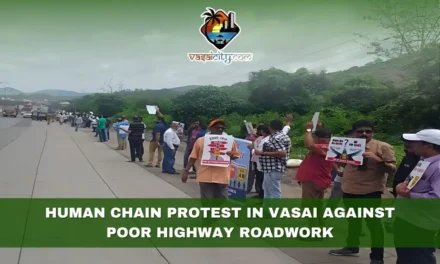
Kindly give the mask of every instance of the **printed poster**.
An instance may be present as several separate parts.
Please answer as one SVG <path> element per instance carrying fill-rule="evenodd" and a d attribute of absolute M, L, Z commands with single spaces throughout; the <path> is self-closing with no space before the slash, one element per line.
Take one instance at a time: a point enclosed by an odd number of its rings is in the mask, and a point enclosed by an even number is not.
<path fill-rule="evenodd" d="M 234 139 L 234 141 L 237 145 L 240 154 L 240 158 L 231 161 L 231 170 L 229 188 L 229 198 L 246 198 L 247 192 L 248 176 L 250 168 L 249 168 L 251 156 L 251 151 L 246 147 L 253 142 L 241 139 Z"/>
<path fill-rule="evenodd" d="M 363 165 L 363 153 L 365 152 L 366 140 L 359 138 L 334 137 L 333 137 L 330 139 L 329 149 L 327 153 L 326 160 L 330 161 L 350 164 L 357 165 Z"/>
<path fill-rule="evenodd" d="M 232 136 L 226 135 L 215 135 L 207 134 L 205 136 L 203 153 L 202 154 L 201 165 L 209 166 L 224 167 L 229 167 L 230 163 L 230 157 L 225 152 L 231 151 L 234 140 Z"/>
<path fill-rule="evenodd" d="M 146 105 L 146 108 L 149 114 L 151 115 L 155 115 L 157 111 L 157 106 L 150 105 Z"/>
<path fill-rule="evenodd" d="M 416 185 L 422 177 L 422 176 L 430 164 L 430 162 L 424 161 L 419 161 L 416 167 L 412 170 L 410 174 L 405 181 L 408 185 L 408 189 L 410 190 L 416 186 Z"/>

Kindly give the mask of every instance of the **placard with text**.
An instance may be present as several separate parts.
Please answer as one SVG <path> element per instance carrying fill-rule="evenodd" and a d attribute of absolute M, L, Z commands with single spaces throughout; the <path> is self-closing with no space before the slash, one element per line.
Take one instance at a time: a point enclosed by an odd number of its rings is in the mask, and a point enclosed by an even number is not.
<path fill-rule="evenodd" d="M 329 148 L 327 153 L 326 160 L 331 161 L 350 164 L 357 165 L 363 165 L 363 155 L 365 151 L 366 143 L 366 139 L 356 138 L 336 137 L 332 137 L 330 141 Z"/>

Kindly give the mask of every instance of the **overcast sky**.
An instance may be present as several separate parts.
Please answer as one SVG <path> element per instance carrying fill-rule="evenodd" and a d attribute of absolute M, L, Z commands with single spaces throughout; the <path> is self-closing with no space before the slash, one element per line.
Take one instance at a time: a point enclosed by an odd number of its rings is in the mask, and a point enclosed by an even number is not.
<path fill-rule="evenodd" d="M 0 10 L 0 82 L 25 92 L 31 92 L 44 89 L 61 89 L 82 92 L 97 92 L 109 78 L 113 78 L 113 85 L 123 81 L 126 88 L 160 89 L 195 84 L 225 85 L 246 80 L 249 72 L 274 67 L 289 71 L 304 67 L 314 70 L 325 69 L 335 71 L 362 65 L 374 59 L 366 54 L 367 49 L 359 43 L 363 40 L 349 42 L 356 32 L 378 36 L 382 34 L 377 26 L 362 19 L 367 9 L 366 1 L 323 1 L 274 1 L 257 4 L 251 7 L 236 1 L 220 1 L 224 5 L 212 7 L 237 12 L 237 23 L 243 30 L 224 52 L 253 52 L 255 57 L 252 62 L 224 65 L 220 63 L 203 63 L 189 62 L 187 52 L 207 52 L 213 49 L 198 32 L 202 22 L 200 15 L 206 8 L 204 1 L 196 0 L 188 6 L 181 2 L 169 1 L 162 4 L 150 4 L 146 1 L 110 1 L 103 6 L 106 2 L 88 1 L 12 1 Z"/>

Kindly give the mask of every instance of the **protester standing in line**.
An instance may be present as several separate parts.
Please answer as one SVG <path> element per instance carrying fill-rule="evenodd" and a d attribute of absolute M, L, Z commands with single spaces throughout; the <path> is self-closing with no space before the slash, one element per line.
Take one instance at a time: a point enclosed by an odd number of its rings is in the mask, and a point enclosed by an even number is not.
<path fill-rule="evenodd" d="M 127 133 L 128 133 L 128 138 L 130 149 L 130 154 L 131 160 L 128 162 L 135 162 L 137 157 L 141 163 L 143 160 L 141 149 L 142 135 L 144 132 L 144 125 L 142 124 L 137 116 L 133 117 L 133 121 L 129 126 Z"/>
<path fill-rule="evenodd" d="M 334 172 L 335 176 L 333 180 L 333 184 L 331 192 L 329 199 L 327 203 L 327 207 L 334 208 L 336 208 L 340 201 L 343 197 L 343 194 L 341 186 L 343 172 L 344 166 L 345 168 L 345 163 L 334 163 L 337 165 L 335 169 L 334 167 L 333 174 Z M 344 131 L 344 137 L 352 137 L 352 129 Z"/>
<path fill-rule="evenodd" d="M 112 126 L 115 131 L 117 140 L 118 146 L 115 150 L 121 150 L 122 148 L 121 143 L 121 139 L 120 141 L 121 137 L 120 134 L 121 130 L 119 128 L 121 121 L 122 123 L 122 118 L 118 118 L 118 120 L 112 125 L 114 126 Z M 125 131 L 122 132 L 125 133 Z"/>
<path fill-rule="evenodd" d="M 143 118 L 141 117 L 139 117 L 139 121 L 143 124 L 144 128 L 143 135 L 142 133 L 141 149 L 141 154 L 143 157 L 144 153 L 144 148 L 145 134 L 146 126 L 144 122 L 143 123 Z"/>
<path fill-rule="evenodd" d="M 82 117 L 78 115 L 75 119 L 75 131 L 77 132 L 79 127 L 80 127 L 83 121 Z"/>
<path fill-rule="evenodd" d="M 255 169 L 253 165 L 252 158 L 252 152 L 251 154 L 251 158 L 249 162 L 249 167 L 247 183 L 247 194 L 251 193 L 251 192 L 254 187 L 256 175 L 255 173 Z M 245 130 L 247 134 L 245 138 L 244 139 L 249 141 L 252 143 L 256 140 L 258 136 L 256 135 L 255 130 L 254 130 L 249 133 L 249 130 L 248 132 L 245 124 L 244 125 L 244 130 Z M 254 129 L 256 128 L 256 124 L 252 124 L 252 125 Z M 259 191 L 257 188 L 256 190 L 257 194 Z"/>
<path fill-rule="evenodd" d="M 127 120 L 124 121 L 122 118 L 119 118 L 117 123 L 113 124 L 115 125 L 113 126 L 115 130 L 117 135 L 118 145 L 117 150 L 125 150 L 126 148 L 127 142 L 126 144 L 127 138 L 127 133 L 121 129 L 119 128 L 122 126 L 129 126 L 129 124 Z"/>
<path fill-rule="evenodd" d="M 200 137 L 195 143 L 187 166 L 182 174 L 182 182 L 186 183 L 188 178 L 190 168 L 194 165 L 196 165 L 197 182 L 199 182 L 200 192 L 201 199 L 208 198 L 228 198 L 228 187 L 230 180 L 230 175 L 231 171 L 230 167 L 218 167 L 202 165 L 200 164 L 203 153 L 205 137 Z M 226 134 L 224 133 L 226 122 L 220 119 L 215 119 L 209 123 L 209 134 L 218 135 Z M 236 144 L 233 143 L 232 149 L 225 153 L 233 160 L 239 158 L 239 152 Z"/>
<path fill-rule="evenodd" d="M 385 189 L 386 180 L 388 174 L 393 174 L 396 170 L 396 161 L 392 146 L 384 142 L 373 139 L 374 123 L 366 120 L 361 120 L 356 122 L 352 125 L 353 137 L 366 139 L 366 148 L 365 150 L 363 164 L 359 166 L 347 164 L 344 170 L 342 180 L 343 201 L 346 207 L 358 207 L 357 199 L 370 198 L 373 206 L 380 206 L 380 199 Z M 375 218 L 366 218 L 365 220 L 370 231 L 372 242 L 376 247 L 371 247 L 370 264 L 383 264 L 384 252 L 383 243 L 384 245 L 384 231 L 381 219 Z M 332 250 L 328 253 L 332 255 L 341 256 L 353 256 L 359 253 L 360 236 L 362 231 L 362 223 L 363 219 L 348 218 L 348 230 L 347 245 L 344 249 Z"/>
<path fill-rule="evenodd" d="M 164 134 L 164 141 L 163 145 L 164 159 L 162 163 L 162 173 L 173 174 L 177 174 L 177 173 L 174 167 L 175 163 L 175 158 L 176 152 L 180 144 L 180 140 L 176 132 L 178 128 L 179 124 L 180 123 L 174 122 L 172 122 L 170 128 L 167 129 Z"/>
<path fill-rule="evenodd" d="M 99 135 L 99 118 L 97 115 L 94 120 L 94 127 L 95 137 L 98 137 Z"/>
<path fill-rule="evenodd" d="M 270 124 L 269 129 L 271 133 L 268 140 L 263 144 L 263 150 L 255 150 L 255 154 L 261 156 L 260 161 L 264 175 L 263 187 L 264 191 L 264 198 L 281 198 L 281 181 L 286 168 L 287 159 L 290 157 L 291 143 L 290 138 L 282 132 L 283 128 L 283 123 L 279 120 L 273 120 Z"/>
<path fill-rule="evenodd" d="M 106 120 L 102 114 L 98 120 L 98 124 L 99 136 L 100 142 L 105 142 L 107 141 L 106 136 Z"/>
<path fill-rule="evenodd" d="M 331 172 L 335 165 L 332 161 L 326 161 L 326 157 L 331 137 L 331 133 L 327 130 L 322 128 L 319 122 L 314 136 L 312 135 L 313 123 L 309 121 L 305 126 L 304 141 L 305 147 L 309 150 L 308 154 L 299 166 L 296 178 L 301 185 L 303 202 L 303 207 L 316 207 L 320 216 L 323 212 L 323 200 L 325 191 L 331 184 L 332 179 Z M 310 227 L 319 226 L 323 227 L 324 223 L 323 218 L 319 217 L 316 219 L 309 219 L 309 223 Z"/>
<path fill-rule="evenodd" d="M 196 140 L 197 136 L 197 135 L 201 130 L 200 125 L 200 121 L 194 121 L 196 122 L 192 123 L 188 129 L 189 130 L 186 130 L 184 134 L 187 136 L 187 143 L 184 156 L 184 160 L 183 163 L 185 169 L 188 163 L 189 157 L 192 151 L 192 149 Z M 195 173 L 195 168 L 193 165 L 193 170 Z"/>
<path fill-rule="evenodd" d="M 305 147 L 310 151 L 299 167 L 296 178 L 301 185 L 302 191 L 302 198 L 305 199 L 314 198 L 323 199 L 325 190 L 331 185 L 331 174 L 334 163 L 326 160 L 327 153 L 331 137 L 331 133 L 327 130 L 322 128 L 318 124 L 318 128 L 315 132 L 314 137 L 312 134 L 312 130 L 313 126 L 312 122 L 308 122 L 305 126 L 304 141 Z"/>
<path fill-rule="evenodd" d="M 402 137 L 404 148 L 405 155 L 402 160 L 394 176 L 393 181 L 393 196 L 397 197 L 396 189 L 397 185 L 404 182 L 407 178 L 411 172 L 416 166 L 420 160 L 420 156 L 415 153 L 415 142 L 406 140 Z M 410 134 L 415 134 L 421 131 L 419 130 L 412 130 L 407 133 Z"/>
<path fill-rule="evenodd" d="M 402 138 L 405 155 L 402 160 L 393 178 L 393 188 L 392 193 L 396 199 L 397 195 L 396 190 L 397 185 L 405 181 L 412 171 L 416 166 L 420 160 L 419 156 L 415 154 L 414 146 L 414 142 L 406 140 Z M 384 220 L 384 224 L 385 228 L 388 232 L 392 232 L 394 221 L 393 219 Z M 414 134 L 421 130 L 412 130 L 407 133 Z"/>
<path fill-rule="evenodd" d="M 110 119 L 111 118 L 105 117 L 106 123 L 106 141 L 110 140 L 110 131 L 111 123 L 112 123 Z"/>
<path fill-rule="evenodd" d="M 258 137 L 253 143 L 248 146 L 248 147 L 252 152 L 252 160 L 254 164 L 255 176 L 255 187 L 258 193 L 258 195 L 254 198 L 264 198 L 264 191 L 263 187 L 264 177 L 264 173 L 262 170 L 261 164 L 259 159 L 260 155 L 255 154 L 255 150 L 263 150 L 263 146 L 265 142 L 269 139 L 270 133 L 269 127 L 266 125 L 262 124 L 257 127 L 257 129 L 256 133 Z"/>
<path fill-rule="evenodd" d="M 201 137 L 204 137 L 207 132 L 208 132 L 207 127 L 205 124 L 201 123 L 200 126 L 201 130 L 199 132 L 196 136 L 196 140 Z"/>
<path fill-rule="evenodd" d="M 409 191 L 408 184 L 411 179 L 407 179 L 395 187 L 397 196 L 394 227 L 394 242 L 396 246 L 397 260 L 397 264 L 436 264 L 435 249 L 434 244 L 436 241 L 436 235 L 440 227 L 440 210 L 437 208 L 428 208 L 430 202 L 434 206 L 439 204 L 432 199 L 440 199 L 440 130 L 436 129 L 424 129 L 415 134 L 403 134 L 403 139 L 412 142 L 415 154 L 421 158 L 420 163 L 427 163 L 427 166 L 418 182 Z M 406 204 L 399 199 L 427 199 L 425 206 L 410 206 L 410 203 Z M 407 244 L 414 244 L 416 240 L 421 247 L 408 248 Z"/>
<path fill-rule="evenodd" d="M 120 133 L 120 138 L 121 150 L 123 150 L 127 149 L 127 143 L 128 133 L 122 133 L 121 135 Z M 120 124 L 119 123 L 119 127 L 122 126 L 128 126 L 128 128 L 130 124 L 127 119 L 123 118 Z M 121 130 L 118 131 L 121 132 Z"/>
<path fill-rule="evenodd" d="M 156 166 L 154 166 L 160 169 L 163 158 L 163 151 L 162 147 L 163 143 L 163 136 L 166 130 L 167 130 L 165 121 L 163 115 L 157 107 L 157 109 L 156 116 L 157 114 L 156 124 L 153 128 L 152 134 L 152 138 L 149 145 L 149 158 L 148 163 L 145 167 L 153 167 L 154 157 L 154 155 L 157 149 L 158 154 Z"/>

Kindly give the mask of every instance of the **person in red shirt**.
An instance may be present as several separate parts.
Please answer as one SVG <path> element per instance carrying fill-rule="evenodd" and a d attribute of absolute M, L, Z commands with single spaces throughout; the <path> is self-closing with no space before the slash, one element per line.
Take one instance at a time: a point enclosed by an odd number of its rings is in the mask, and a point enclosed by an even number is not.
<path fill-rule="evenodd" d="M 332 179 L 331 173 L 334 167 L 333 162 L 325 160 L 329 144 L 331 137 L 331 133 L 327 130 L 320 127 L 323 126 L 319 123 L 314 135 L 312 135 L 312 130 L 313 126 L 312 122 L 308 122 L 305 127 L 304 142 L 306 148 L 310 150 L 309 154 L 305 158 L 298 169 L 296 177 L 302 188 L 303 206 L 318 206 L 321 211 L 325 190 L 331 185 Z M 319 219 L 319 224 L 323 225 L 322 219 Z M 314 227 L 316 223 L 310 223 Z M 314 199 L 320 199 L 318 201 Z"/>
<path fill-rule="evenodd" d="M 324 198 L 324 191 L 331 185 L 332 179 L 331 173 L 334 165 L 333 162 L 325 160 L 331 136 L 331 134 L 328 130 L 321 128 L 317 129 L 314 136 L 312 134 L 312 130 L 313 124 L 310 122 L 306 124 L 306 130 L 304 137 L 305 147 L 311 151 L 309 153 L 305 158 L 298 169 L 296 178 L 302 187 L 302 198 Z"/>

